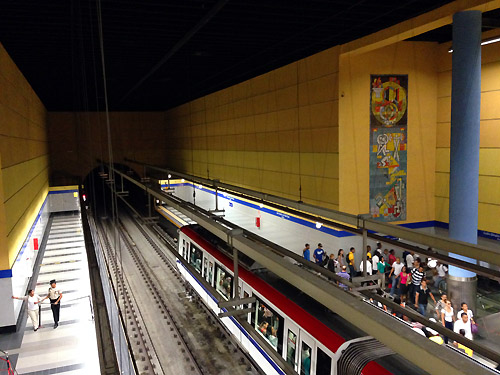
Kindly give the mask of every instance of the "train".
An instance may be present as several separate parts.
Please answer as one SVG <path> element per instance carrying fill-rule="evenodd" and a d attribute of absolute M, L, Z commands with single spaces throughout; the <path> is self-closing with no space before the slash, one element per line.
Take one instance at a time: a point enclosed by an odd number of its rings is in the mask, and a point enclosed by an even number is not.
<path fill-rule="evenodd" d="M 247 321 L 260 336 L 300 375 L 337 375 L 342 352 L 347 348 L 361 347 L 365 340 L 374 340 L 340 317 L 330 311 L 285 281 L 268 271 L 241 253 L 239 259 L 239 285 L 236 294 L 233 290 L 233 263 L 230 250 L 225 243 L 171 207 L 157 206 L 156 210 L 162 219 L 160 224 L 172 235 L 176 227 L 179 257 L 186 259 L 192 267 L 191 271 L 178 260 L 177 266 L 181 274 L 215 315 L 221 312 L 218 302 L 238 298 L 256 297 L 254 312 L 248 314 Z M 240 346 L 260 367 L 265 374 L 281 375 L 286 374 L 283 370 L 233 316 L 221 318 L 222 324 L 234 337 Z M 361 371 L 363 375 L 416 374 L 422 371 L 398 355 L 391 355 L 382 359 L 368 362 Z M 198 279 L 203 278 L 215 289 L 216 293 L 211 292 Z"/>

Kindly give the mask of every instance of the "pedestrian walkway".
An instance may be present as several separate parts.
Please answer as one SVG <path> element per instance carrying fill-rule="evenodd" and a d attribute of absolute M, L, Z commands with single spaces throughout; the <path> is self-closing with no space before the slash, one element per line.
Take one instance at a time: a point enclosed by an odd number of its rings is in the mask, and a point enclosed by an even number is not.
<path fill-rule="evenodd" d="M 45 300 L 41 308 L 41 328 L 35 332 L 29 319 L 23 318 L 22 328 L 10 338 L 7 349 L 19 374 L 32 375 L 58 374 L 71 375 L 100 373 L 98 353 L 95 330 L 90 301 L 90 286 L 86 253 L 80 217 L 79 213 L 71 215 L 55 215 L 47 228 L 50 232 L 45 246 L 36 282 L 35 293 L 43 298 L 47 295 L 50 280 L 55 279 L 63 295 L 61 302 L 59 327 L 55 329 L 49 299 Z M 0 343 L 5 342 L 5 337 Z"/>

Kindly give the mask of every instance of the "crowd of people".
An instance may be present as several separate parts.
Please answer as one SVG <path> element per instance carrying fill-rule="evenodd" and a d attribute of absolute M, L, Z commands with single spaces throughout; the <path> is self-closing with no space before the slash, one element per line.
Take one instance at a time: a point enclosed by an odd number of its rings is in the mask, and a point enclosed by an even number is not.
<path fill-rule="evenodd" d="M 473 333 L 477 331 L 477 326 L 473 318 L 473 313 L 468 307 L 466 303 L 462 303 L 459 312 L 455 313 L 458 308 L 454 308 L 446 294 L 441 294 L 440 299 L 436 299 L 430 288 L 428 275 L 431 271 L 418 255 L 411 251 L 404 252 L 401 257 L 397 257 L 394 250 L 382 249 L 382 243 L 377 243 L 376 248 L 373 252 L 371 246 L 367 246 L 367 259 L 356 264 L 355 248 L 351 247 L 346 255 L 342 248 L 336 253 L 327 254 L 320 242 L 311 257 L 310 245 L 306 243 L 303 252 L 304 258 L 326 268 L 340 277 L 346 280 L 352 281 L 354 277 L 362 276 L 366 264 L 366 275 L 382 274 L 383 276 L 378 279 L 380 295 L 386 292 L 401 306 L 415 309 L 422 315 L 440 323 L 445 327 L 472 340 Z M 437 289 L 446 278 L 448 267 L 438 261 L 432 269 L 432 286 Z M 421 331 L 434 341 L 448 343 L 448 337 L 442 337 L 435 331 L 415 322 L 412 326 Z M 386 306 L 379 303 L 379 306 L 389 313 L 409 322 L 409 318 L 400 313 L 389 311 Z M 456 346 L 472 357 L 472 350 L 460 344 L 455 342 Z M 339 280 L 338 285 L 346 290 L 350 288 Z M 429 308 L 429 300 L 433 301 L 435 309 Z M 363 281 L 369 284 L 374 282 L 373 280 Z"/>

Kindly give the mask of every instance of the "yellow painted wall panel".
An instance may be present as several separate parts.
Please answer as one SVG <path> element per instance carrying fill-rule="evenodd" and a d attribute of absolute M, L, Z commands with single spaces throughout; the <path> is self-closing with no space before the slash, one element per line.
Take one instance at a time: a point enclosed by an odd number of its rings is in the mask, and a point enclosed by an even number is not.
<path fill-rule="evenodd" d="M 437 112 L 437 122 L 439 123 L 444 122 L 448 122 L 448 124 L 451 120 L 451 96 L 449 97 L 438 97 L 437 100 L 437 106 L 439 109 Z"/>
<path fill-rule="evenodd" d="M 437 148 L 436 151 L 436 172 L 445 172 L 449 173 L 450 167 L 450 149 L 448 148 Z"/>
<path fill-rule="evenodd" d="M 500 119 L 495 120 L 487 120 L 481 121 L 480 147 L 484 147 L 493 148 L 495 147 L 500 148 Z"/>
<path fill-rule="evenodd" d="M 437 91 L 438 98 L 445 97 L 451 97 L 451 88 L 452 74 L 451 70 L 447 70 L 449 71 L 443 71 L 438 73 L 438 93 Z"/>
<path fill-rule="evenodd" d="M 338 99 L 338 74 L 334 73 L 316 79 L 299 84 L 299 103 L 301 106 L 330 101 Z"/>
<path fill-rule="evenodd" d="M 447 223 L 449 222 L 449 198 L 436 196 L 435 198 L 436 216 L 435 220 Z"/>
<path fill-rule="evenodd" d="M 500 205 L 500 176 L 479 176 L 479 202 L 487 204 L 491 204 Z"/>
<path fill-rule="evenodd" d="M 7 168 L 3 168 L 4 184 L 4 194 L 5 200 L 8 200 L 40 173 L 40 171 L 47 170 L 49 166 L 49 160 L 48 155 L 44 155 L 28 161 L 22 162 Z"/>
<path fill-rule="evenodd" d="M 449 195 L 449 173 L 446 173 L 436 172 L 436 189 L 435 193 L 437 197 L 448 197 Z"/>
<path fill-rule="evenodd" d="M 483 92 L 481 96 L 481 120 L 490 119 L 500 119 L 500 87 L 495 91 Z"/>
<path fill-rule="evenodd" d="M 446 122 L 442 122 L 444 123 L 437 123 L 436 132 L 436 147 L 441 148 L 446 147 L 450 148 L 451 132 L 451 128 L 450 123 Z"/>
<path fill-rule="evenodd" d="M 480 149 L 479 170 L 479 174 L 482 175 L 496 176 L 500 176 L 500 148 L 493 148 L 489 149 Z"/>
<path fill-rule="evenodd" d="M 493 62 L 486 64 L 483 62 L 482 66 L 481 75 L 481 89 L 484 93 L 484 91 L 498 91 L 500 88 L 500 56 L 498 56 L 497 60 Z M 451 86 L 451 80 L 450 82 L 450 88 Z"/>
<path fill-rule="evenodd" d="M 338 58 L 340 51 L 339 45 L 326 50 L 313 55 L 299 61 L 299 78 L 300 82 L 304 82 L 328 75 L 339 71 L 339 63 Z"/>
<path fill-rule="evenodd" d="M 478 227 L 479 229 L 496 233 L 500 233 L 500 222 L 498 219 L 500 216 L 500 205 L 487 204 L 479 203 L 478 212 Z"/>
<path fill-rule="evenodd" d="M 275 70 L 274 72 L 274 77 L 275 89 L 279 89 L 291 86 L 296 86 L 297 82 L 297 63 L 291 63 Z"/>

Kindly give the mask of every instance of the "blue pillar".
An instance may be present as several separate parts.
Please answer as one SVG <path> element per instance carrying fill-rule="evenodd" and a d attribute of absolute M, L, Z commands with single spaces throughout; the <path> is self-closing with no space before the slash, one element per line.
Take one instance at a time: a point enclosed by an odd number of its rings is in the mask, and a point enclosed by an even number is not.
<path fill-rule="evenodd" d="M 481 69 L 481 26 L 482 16 L 480 11 L 465 11 L 457 13 L 453 16 L 452 93 L 451 110 L 451 134 L 450 169 L 449 234 L 451 238 L 477 245 L 479 158 L 480 134 Z M 475 305 L 476 281 L 475 273 L 451 266 L 449 270 L 449 292 L 455 291 L 456 296 L 451 300 L 467 302 L 471 307 Z M 477 263 L 473 259 L 450 253 L 450 256 L 470 262 Z"/>

